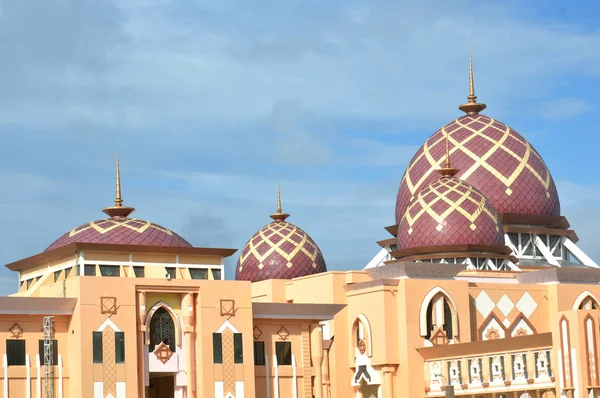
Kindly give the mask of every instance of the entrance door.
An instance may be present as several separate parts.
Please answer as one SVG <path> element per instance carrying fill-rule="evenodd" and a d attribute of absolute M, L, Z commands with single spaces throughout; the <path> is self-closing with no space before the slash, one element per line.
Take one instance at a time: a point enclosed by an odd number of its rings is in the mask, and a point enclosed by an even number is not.
<path fill-rule="evenodd" d="M 162 376 L 153 377 L 150 373 L 150 385 L 148 391 L 147 398 L 169 398 L 174 397 L 175 389 L 175 380 L 174 375 Z"/>

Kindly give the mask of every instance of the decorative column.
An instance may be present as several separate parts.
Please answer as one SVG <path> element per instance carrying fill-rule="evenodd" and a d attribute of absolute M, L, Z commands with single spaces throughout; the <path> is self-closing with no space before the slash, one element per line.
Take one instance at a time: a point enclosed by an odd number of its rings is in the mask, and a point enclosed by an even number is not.
<path fill-rule="evenodd" d="M 393 385 L 392 372 L 394 371 L 394 367 L 389 366 L 385 366 L 381 369 L 384 375 L 384 383 L 383 387 L 384 397 L 387 398 L 393 398 Z"/>
<path fill-rule="evenodd" d="M 321 325 L 317 324 L 312 326 L 311 327 L 310 335 L 311 351 L 311 357 L 314 368 L 315 366 L 314 393 L 314 398 L 323 398 L 322 368 L 323 360 L 323 345 Z"/>
<path fill-rule="evenodd" d="M 324 355 L 323 378 L 323 398 L 330 398 L 330 378 L 329 367 L 330 367 L 329 363 L 330 359 L 329 354 L 329 349 L 325 349 L 324 351 Z"/>
<path fill-rule="evenodd" d="M 526 361 L 528 376 L 528 381 L 527 379 L 528 384 L 532 384 L 535 376 L 535 372 L 537 364 L 535 363 L 535 359 L 534 352 L 529 350 L 526 354 Z"/>
<path fill-rule="evenodd" d="M 181 307 L 182 311 L 182 317 L 184 325 L 183 330 L 185 336 L 186 346 L 186 368 L 187 378 L 186 376 L 187 384 L 187 398 L 195 398 L 195 379 L 196 375 L 192 356 L 194 352 L 193 343 L 194 322 L 193 293 L 188 293 L 183 295 Z"/>
<path fill-rule="evenodd" d="M 146 308 L 146 303 L 145 292 L 143 291 L 138 292 L 138 325 L 137 331 L 138 337 L 137 341 L 138 351 L 138 397 L 143 398 L 146 396 L 145 379 L 145 354 L 144 350 L 145 344 L 145 322 L 147 313 Z"/>

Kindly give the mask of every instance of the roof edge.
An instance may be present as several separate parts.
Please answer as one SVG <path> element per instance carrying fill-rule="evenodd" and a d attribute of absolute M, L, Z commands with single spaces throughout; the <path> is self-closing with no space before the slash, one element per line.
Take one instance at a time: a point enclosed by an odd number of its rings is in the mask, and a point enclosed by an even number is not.
<path fill-rule="evenodd" d="M 228 257 L 236 253 L 238 249 L 220 248 L 182 247 L 152 246 L 138 245 L 103 244 L 99 243 L 73 243 L 48 251 L 42 252 L 32 256 L 5 265 L 5 267 L 13 271 L 22 270 L 41 263 L 52 261 L 83 250 L 116 251 L 145 253 L 207 255 L 216 255 L 224 257 Z"/>
<path fill-rule="evenodd" d="M 252 316 L 256 319 L 294 319 L 317 320 L 323 321 L 333 319 L 336 314 L 347 306 L 344 304 L 324 304 L 302 303 L 276 303 L 252 302 Z"/>
<path fill-rule="evenodd" d="M 399 259 L 410 256 L 426 254 L 441 253 L 479 252 L 486 253 L 491 253 L 505 255 L 509 255 L 513 252 L 505 245 L 493 245 L 471 244 L 459 244 L 457 245 L 421 246 L 398 250 L 391 252 L 391 254 L 394 258 Z"/>
<path fill-rule="evenodd" d="M 9 297 L 0 297 L 0 314 L 21 314 L 44 315 L 72 315 L 78 298 L 27 297 Z"/>

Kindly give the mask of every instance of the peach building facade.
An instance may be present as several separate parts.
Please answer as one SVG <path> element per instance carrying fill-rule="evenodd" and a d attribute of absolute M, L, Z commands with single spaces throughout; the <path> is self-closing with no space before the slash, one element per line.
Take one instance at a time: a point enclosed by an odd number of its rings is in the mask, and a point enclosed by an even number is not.
<path fill-rule="evenodd" d="M 381 250 L 363 270 L 327 271 L 325 258 L 315 241 L 283 214 L 280 195 L 273 221 L 260 229 L 239 252 L 235 280 L 224 280 L 224 262 L 236 249 L 196 248 L 168 228 L 130 216 L 135 209 L 123 206 L 118 159 L 116 204 L 103 210 L 109 218 L 87 223 L 66 232 L 41 253 L 6 265 L 19 274 L 19 292 L 0 299 L 0 334 L 5 342 L 0 347 L 0 397 L 183 398 L 401 398 L 456 396 L 473 397 L 600 397 L 598 362 L 600 323 L 600 268 L 577 245 L 577 236 L 561 213 L 558 192 L 542 158 L 525 138 L 495 119 L 480 114 L 486 106 L 475 101 L 471 71 L 471 91 L 462 116 L 433 134 L 414 156 L 401 181 L 395 211 L 396 223 L 386 228 L 391 237 L 378 242 Z"/>

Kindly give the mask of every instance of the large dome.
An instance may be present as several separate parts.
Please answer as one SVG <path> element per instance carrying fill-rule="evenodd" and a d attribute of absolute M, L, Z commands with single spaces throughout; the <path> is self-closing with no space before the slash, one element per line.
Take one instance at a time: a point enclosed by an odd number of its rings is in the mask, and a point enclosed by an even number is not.
<path fill-rule="evenodd" d="M 398 251 L 418 247 L 470 245 L 484 245 L 488 246 L 505 245 L 501 223 L 495 209 L 482 193 L 466 182 L 454 177 L 444 177 L 437 180 L 420 191 L 409 205 L 398 226 L 397 239 Z"/>
<path fill-rule="evenodd" d="M 290 215 L 282 213 L 279 189 L 278 190 L 278 208 L 277 213 L 271 215 L 274 221 L 266 225 L 251 237 L 242 250 L 236 268 L 236 280 L 258 281 L 270 279 L 290 279 L 327 271 L 325 261 L 320 249 L 311 237 L 304 230 L 284 220 Z"/>
<path fill-rule="evenodd" d="M 120 217 L 112 217 L 106 219 L 90 222 L 77 227 L 66 233 L 59 238 L 46 249 L 46 251 L 52 250 L 73 243 L 94 243 L 107 244 L 130 245 L 158 246 L 163 247 L 192 247 L 192 245 L 180 236 L 168 229 L 155 223 L 134 218 Z"/>
<path fill-rule="evenodd" d="M 439 177 L 434 171 L 442 166 L 445 158 L 445 141 L 448 136 L 453 166 L 460 170 L 456 177 L 471 184 L 490 200 L 494 208 L 500 213 L 552 216 L 560 216 L 560 203 L 556 187 L 549 170 L 541 157 L 531 144 L 514 130 L 493 118 L 475 113 L 471 113 L 459 118 L 443 127 L 431 136 L 416 153 L 407 168 L 399 188 L 396 205 L 396 222 L 399 223 L 407 209 L 415 199 L 418 192 Z"/>

